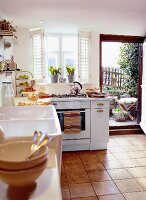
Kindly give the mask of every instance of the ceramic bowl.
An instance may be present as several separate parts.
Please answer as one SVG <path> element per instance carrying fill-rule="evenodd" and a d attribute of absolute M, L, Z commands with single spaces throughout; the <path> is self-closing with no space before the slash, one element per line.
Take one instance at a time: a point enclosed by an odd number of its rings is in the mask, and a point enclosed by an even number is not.
<path fill-rule="evenodd" d="M 30 168 L 38 165 L 47 159 L 48 153 L 48 147 L 46 146 L 42 147 L 37 156 L 35 156 L 29 159 L 26 159 L 30 153 L 32 142 L 30 141 L 12 141 L 14 142 L 9 142 L 1 144 L 0 145 L 0 169 L 9 170 L 22 170 Z"/>
<path fill-rule="evenodd" d="M 44 162 L 39 165 L 36 166 L 29 169 L 13 171 L 13 170 L 8 171 L 6 170 L 0 170 L 0 176 L 1 182 L 2 180 L 5 184 L 6 183 L 11 186 L 20 187 L 28 185 L 32 183 L 42 174 L 46 167 L 47 163 L 47 158 Z"/>

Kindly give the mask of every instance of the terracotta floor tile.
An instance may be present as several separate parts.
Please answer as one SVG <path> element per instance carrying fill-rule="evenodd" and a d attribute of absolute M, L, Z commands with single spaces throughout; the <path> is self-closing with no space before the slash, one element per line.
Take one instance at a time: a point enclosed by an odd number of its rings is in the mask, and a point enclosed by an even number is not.
<path fill-rule="evenodd" d="M 115 141 L 111 141 L 108 143 L 108 147 L 118 147 L 120 145 Z"/>
<path fill-rule="evenodd" d="M 67 173 L 67 179 L 69 184 L 74 183 L 85 183 L 90 182 L 90 180 L 86 172 L 85 171 L 81 171 L 79 172 L 73 172 Z"/>
<path fill-rule="evenodd" d="M 137 182 L 144 188 L 145 191 L 146 189 L 146 177 L 141 177 L 143 178 L 136 178 Z"/>
<path fill-rule="evenodd" d="M 101 182 L 94 182 L 92 183 L 95 191 L 96 193 L 96 195 L 100 195 L 115 194 L 120 193 L 120 192 L 117 187 L 113 181 L 105 181 Z"/>
<path fill-rule="evenodd" d="M 83 162 L 84 166 L 86 170 L 87 171 L 100 170 L 104 170 L 105 169 L 101 162 Z"/>
<path fill-rule="evenodd" d="M 132 152 L 136 151 L 137 153 L 137 146 L 130 145 L 132 146 L 125 146 L 121 147 L 127 152 L 129 152 L 134 151 Z M 142 146 L 139 146 L 138 149 L 140 151 L 146 150 L 146 147 Z"/>
<path fill-rule="evenodd" d="M 63 159 L 64 164 L 71 163 L 71 164 L 74 163 L 81 163 L 80 157 L 79 156 L 75 158 L 73 157 Z"/>
<path fill-rule="evenodd" d="M 126 168 L 131 167 L 136 167 L 143 166 L 136 160 L 138 159 L 127 159 L 123 160 L 120 160 L 121 164 L 122 162 L 123 167 L 128 167 Z"/>
<path fill-rule="evenodd" d="M 135 160 L 137 160 L 137 162 L 139 162 L 142 166 L 146 166 L 146 158 L 139 158 Z"/>
<path fill-rule="evenodd" d="M 111 180 L 111 178 L 107 172 L 106 170 L 97 170 L 95 171 L 88 171 L 87 173 L 89 177 L 91 182 L 96 182 L 100 181 Z"/>
<path fill-rule="evenodd" d="M 70 157 L 69 154 L 63 154 L 63 155 L 62 159 L 64 164 L 69 163 L 81 163 L 81 162 L 80 158 L 78 154 L 70 154 Z"/>
<path fill-rule="evenodd" d="M 96 196 L 92 186 L 91 183 L 83 183 L 81 184 L 70 184 L 69 187 L 70 188 L 71 198 L 84 197 Z"/>
<path fill-rule="evenodd" d="M 108 150 L 103 150 L 67 152 L 63 152 L 62 166 L 61 173 L 61 183 L 63 200 L 128 200 L 146 200 L 146 135 L 134 134 L 136 135 L 126 135 L 110 136 L 108 146 Z"/>
<path fill-rule="evenodd" d="M 70 198 L 70 194 L 68 186 L 64 186 L 63 188 L 62 186 L 62 196 L 63 200 L 71 199 Z"/>
<path fill-rule="evenodd" d="M 79 155 L 80 151 L 67 151 L 63 152 L 62 156 L 69 156 L 67 157 Z"/>
<path fill-rule="evenodd" d="M 123 195 L 126 199 L 127 200 L 146 200 L 146 191 L 144 192 L 138 192 L 128 193 L 124 193 Z"/>
<path fill-rule="evenodd" d="M 119 147 L 108 147 L 108 148 L 112 153 L 116 153 L 125 152 L 125 150 L 121 147 L 117 146 Z"/>
<path fill-rule="evenodd" d="M 99 161 L 96 155 L 94 154 L 87 154 L 89 155 L 85 154 L 81 154 L 80 157 L 81 161 L 84 162 L 93 162 L 91 161 L 95 162 L 93 161 Z"/>
<path fill-rule="evenodd" d="M 99 161 L 103 162 L 104 161 L 113 160 L 117 160 L 110 152 L 109 154 L 101 155 L 98 156 L 97 154 L 97 156 L 99 160 Z"/>
<path fill-rule="evenodd" d="M 91 155 L 95 155 L 95 150 L 90 150 L 92 151 L 85 150 L 87 151 L 79 151 L 79 155 L 81 156 L 84 155 L 88 156 Z"/>
<path fill-rule="evenodd" d="M 130 141 L 132 145 L 138 146 L 145 145 L 145 141 L 144 143 L 142 139 L 142 141 L 134 140 L 135 141 Z"/>
<path fill-rule="evenodd" d="M 110 161 L 102 162 L 102 163 L 106 169 L 110 169 L 123 168 L 122 164 L 118 161 L 117 160 L 115 161 Z"/>
<path fill-rule="evenodd" d="M 65 173 L 65 170 L 63 162 L 62 161 L 61 168 L 61 173 Z"/>
<path fill-rule="evenodd" d="M 118 146 L 127 146 L 132 145 L 131 141 L 129 141 L 125 139 L 119 139 L 115 141 L 120 145 Z"/>
<path fill-rule="evenodd" d="M 82 163 L 67 163 L 69 164 L 64 164 L 65 170 L 66 173 L 75 172 L 81 171 L 85 171 L 84 167 Z"/>
<path fill-rule="evenodd" d="M 81 198 L 74 198 L 71 200 L 98 200 L 98 198 L 96 197 L 85 197 Z"/>
<path fill-rule="evenodd" d="M 96 150 L 95 153 L 97 156 L 105 155 L 110 153 L 111 152 L 107 149 L 103 150 Z"/>
<path fill-rule="evenodd" d="M 61 173 L 61 186 L 63 186 L 63 187 L 68 185 L 68 183 L 67 178 L 65 173 Z"/>
<path fill-rule="evenodd" d="M 132 179 L 124 179 L 120 180 L 115 180 L 115 182 L 117 186 L 122 193 L 129 192 L 131 192 L 142 191 L 143 189 L 137 182 L 136 180 Z"/>
<path fill-rule="evenodd" d="M 137 152 L 126 152 L 128 153 L 128 157 L 132 159 L 135 158 L 146 158 L 146 152 L 144 151 L 139 151 Z"/>
<path fill-rule="evenodd" d="M 98 199 L 101 200 L 125 200 L 125 199 L 122 194 L 116 194 L 114 195 L 110 195 L 102 196 L 98 196 Z"/>
<path fill-rule="evenodd" d="M 108 172 L 112 178 L 113 179 L 122 179 L 133 178 L 126 169 L 110 169 L 112 170 L 108 170 Z"/>
<path fill-rule="evenodd" d="M 142 177 L 146 177 L 146 168 L 144 167 L 135 167 L 133 168 L 127 168 L 128 171 L 132 176 L 137 178 Z"/>
<path fill-rule="evenodd" d="M 114 155 L 116 159 L 121 159 L 119 160 L 123 159 L 121 160 L 125 159 L 129 159 L 128 152 L 121 152 L 123 153 L 119 152 L 121 153 L 113 153 L 113 155 Z"/>

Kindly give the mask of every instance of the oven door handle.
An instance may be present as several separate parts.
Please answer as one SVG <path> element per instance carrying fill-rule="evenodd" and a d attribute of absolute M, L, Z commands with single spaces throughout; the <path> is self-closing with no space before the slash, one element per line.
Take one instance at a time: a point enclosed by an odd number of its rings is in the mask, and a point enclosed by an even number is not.
<path fill-rule="evenodd" d="M 54 106 L 58 104 L 53 102 L 52 105 L 54 105 Z"/>
<path fill-rule="evenodd" d="M 57 114 L 63 114 L 65 112 L 63 111 L 57 111 Z"/>
<path fill-rule="evenodd" d="M 55 111 L 58 113 L 62 113 L 62 114 L 66 111 Z M 80 111 L 80 113 L 85 113 L 85 111 Z M 73 112 L 75 111 L 71 111 L 69 112 Z"/>

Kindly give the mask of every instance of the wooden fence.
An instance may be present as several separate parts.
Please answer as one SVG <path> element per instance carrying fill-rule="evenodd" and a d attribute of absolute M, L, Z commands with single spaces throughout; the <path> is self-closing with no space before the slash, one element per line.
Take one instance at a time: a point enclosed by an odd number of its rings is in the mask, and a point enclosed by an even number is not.
<path fill-rule="evenodd" d="M 110 86 L 115 87 L 119 89 L 122 89 L 123 87 L 123 83 L 126 78 L 125 75 L 125 73 L 123 72 L 124 71 L 118 68 L 102 67 L 102 79 L 103 77 L 102 85 L 105 86 Z"/>

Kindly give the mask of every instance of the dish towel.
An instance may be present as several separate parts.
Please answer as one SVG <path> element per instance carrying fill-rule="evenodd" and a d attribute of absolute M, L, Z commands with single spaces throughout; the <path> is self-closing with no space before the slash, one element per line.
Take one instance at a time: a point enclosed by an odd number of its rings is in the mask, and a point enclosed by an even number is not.
<path fill-rule="evenodd" d="M 81 119 L 80 112 L 78 111 L 68 111 L 64 112 L 64 133 L 67 134 L 75 134 L 80 133 L 81 129 Z"/>

